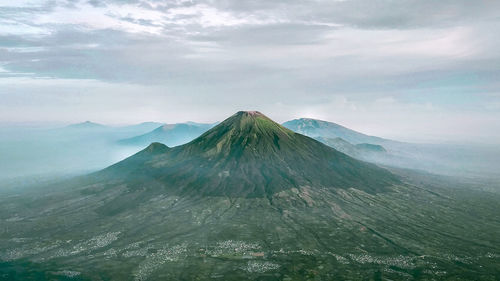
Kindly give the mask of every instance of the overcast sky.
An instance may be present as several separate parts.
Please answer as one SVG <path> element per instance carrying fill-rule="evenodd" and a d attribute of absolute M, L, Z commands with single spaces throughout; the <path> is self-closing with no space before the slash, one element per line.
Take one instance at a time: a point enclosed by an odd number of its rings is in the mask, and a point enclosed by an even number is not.
<path fill-rule="evenodd" d="M 500 142 L 500 1 L 440 0 L 403 0 L 397 1 L 361 0 L 329 1 L 315 0 L 191 1 L 117 0 L 113 1 L 81 0 L 52 1 L 0 0 L 0 124 L 71 123 L 88 120 L 110 124 L 120 124 L 154 121 L 171 123 L 186 121 L 210 122 L 221 120 L 238 110 L 259 110 L 279 122 L 299 117 L 313 117 L 335 122 L 366 133 L 406 140 L 440 140 Z"/>

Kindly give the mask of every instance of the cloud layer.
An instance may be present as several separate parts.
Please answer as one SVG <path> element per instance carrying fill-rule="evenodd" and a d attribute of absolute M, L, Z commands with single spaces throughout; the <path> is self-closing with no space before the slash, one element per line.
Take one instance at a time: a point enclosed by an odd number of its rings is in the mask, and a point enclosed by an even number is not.
<path fill-rule="evenodd" d="M 500 140 L 500 102 L 500 38 L 494 35 L 500 31 L 500 20 L 496 13 L 500 8 L 499 1 L 362 1 L 358 0 L 332 1 L 313 0 L 309 1 L 147 1 L 143 0 L 89 1 L 8 1 L 0 2 L 0 123 L 44 121 L 72 122 L 90 119 L 101 122 L 122 123 L 154 120 L 168 122 L 191 120 L 204 121 L 219 120 L 239 109 L 260 109 L 280 121 L 304 115 L 331 120 L 374 134 L 415 139 L 427 138 Z"/>

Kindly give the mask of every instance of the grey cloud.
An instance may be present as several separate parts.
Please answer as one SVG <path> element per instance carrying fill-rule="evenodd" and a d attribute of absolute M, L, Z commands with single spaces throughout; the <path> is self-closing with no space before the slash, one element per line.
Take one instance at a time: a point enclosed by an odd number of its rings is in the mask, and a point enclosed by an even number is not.
<path fill-rule="evenodd" d="M 196 13 L 175 15 L 173 22 L 113 13 L 112 17 L 121 23 L 157 27 L 155 34 L 124 29 L 77 24 L 36 24 L 30 21 L 30 15 L 53 12 L 58 3 L 50 2 L 35 8 L 0 8 L 0 17 L 48 30 L 44 34 L 0 34 L 0 77 L 47 77 L 57 79 L 95 80 L 116 86 L 102 89 L 99 94 L 127 89 L 139 91 L 135 103 L 149 100 L 183 104 L 185 110 L 191 105 L 200 110 L 207 106 L 207 112 L 216 112 L 217 106 L 227 105 L 232 109 L 238 106 L 266 107 L 282 106 L 283 112 L 301 107 L 317 108 L 324 104 L 335 104 L 338 97 L 344 97 L 356 105 L 362 105 L 389 97 L 401 103 L 431 104 L 454 110 L 484 110 L 484 104 L 498 104 L 500 56 L 498 52 L 499 39 L 494 36 L 500 28 L 499 20 L 495 14 L 499 9 L 500 2 L 438 1 L 379 1 L 220 1 L 164 2 L 124 1 L 90 1 L 91 7 L 104 7 L 111 4 L 132 4 L 156 12 L 167 13 L 169 9 L 204 4 L 237 19 L 252 16 L 277 20 L 266 22 L 244 22 L 228 26 L 203 27 L 195 21 Z M 29 98 L 33 87 L 25 91 L 11 87 L 12 96 L 19 92 Z M 70 0 L 62 5 L 74 10 L 79 6 Z M 75 86 L 67 85 L 65 91 L 81 91 Z M 96 94 L 89 95 L 87 99 L 100 101 Z M 130 104 L 134 104 L 134 94 L 129 91 Z M 499 108 L 492 106 L 489 111 Z"/>
<path fill-rule="evenodd" d="M 89 1 L 69 0 L 67 1 L 47 1 L 37 7 L 0 7 L 0 14 L 6 16 L 18 16 L 22 13 L 43 13 L 53 10 L 56 6 L 74 8 L 76 3 L 86 2 L 96 7 L 103 7 L 109 4 L 131 4 L 150 9 L 164 12 L 171 8 L 196 6 L 202 4 L 235 14 L 251 14 L 255 15 L 262 14 L 275 15 L 282 19 L 292 23 L 303 22 L 318 22 L 338 24 L 370 29 L 377 28 L 414 28 L 448 26 L 458 25 L 470 22 L 485 21 L 494 21 L 498 20 L 497 13 L 500 8 L 500 1 L 485 1 L 473 2 L 466 0 L 445 0 L 441 1 L 425 0 L 403 0 L 399 1 L 381 0 L 373 0 L 369 1 L 359 0 L 336 1 L 316 0 L 303 1 L 295 0 L 286 0 L 268 1 L 264 0 L 248 1 L 238 1 L 224 0 L 220 1 L 206 0 L 180 1 L 159 1 L 127 0 Z"/>
<path fill-rule="evenodd" d="M 248 46 L 253 45 L 312 45 L 321 43 L 325 40 L 324 36 L 326 32 L 334 30 L 336 28 L 328 26 L 315 24 L 294 24 L 285 23 L 281 24 L 257 25 L 246 26 L 235 28 L 216 29 L 206 31 L 199 34 L 188 36 L 189 40 L 200 41 L 217 42 L 221 44 L 233 45 L 237 46 L 242 45 Z"/>
<path fill-rule="evenodd" d="M 239 11 L 250 11 L 254 12 L 270 10 L 286 14 L 290 19 L 301 20 L 331 22 L 365 28 L 417 28 L 429 26 L 447 26 L 470 21 L 483 20 L 497 20 L 497 12 L 500 8 L 500 2 L 494 1 L 486 1 L 474 2 L 466 0 L 445 0 L 441 1 L 425 0 L 404 0 L 400 1 L 378 0 L 365 1 L 361 0 L 333 1 L 292 1 L 248 1 L 244 3 L 229 0 L 225 1 L 213 1 L 214 5 L 223 9 Z"/>
<path fill-rule="evenodd" d="M 268 1 L 264 0 L 250 1 L 236 1 L 226 0 L 218 1 L 202 0 L 171 2 L 167 4 L 163 1 L 132 1 L 107 1 L 107 3 L 126 4 L 134 3 L 152 9 L 163 11 L 173 7 L 185 6 L 185 7 L 203 4 L 217 8 L 222 11 L 232 12 L 236 14 L 257 14 L 264 13 L 277 15 L 291 22 L 320 22 L 347 25 L 355 27 L 372 29 L 377 28 L 393 28 L 397 29 L 448 26 L 458 25 L 469 22 L 489 20 L 498 20 L 497 12 L 500 8 L 500 1 L 487 1 L 473 2 L 466 0 L 445 0 L 441 1 L 425 0 L 403 0 L 399 1 L 381 0 L 373 0 L 369 1 L 359 0 L 336 1 L 320 0 L 298 1 L 300 0 L 286 0 Z M 154 7 L 149 4 L 151 2 L 155 3 Z"/>
<path fill-rule="evenodd" d="M 150 81 L 156 73 L 161 76 L 166 73 L 160 72 L 179 56 L 186 54 L 188 50 L 179 46 L 169 43 L 167 39 L 158 39 L 145 36 L 131 36 L 124 32 L 113 30 L 101 30 L 88 32 L 75 30 L 64 30 L 49 36 L 26 42 L 32 47 L 39 47 L 41 51 L 27 52 L 5 51 L 0 55 L 0 60 L 7 62 L 4 67 L 15 72 L 35 72 L 42 76 L 65 78 L 87 78 L 117 81 Z"/>
<path fill-rule="evenodd" d="M 76 29 L 66 29 L 45 37 L 39 38 L 23 39 L 17 36 L 3 37 L 0 46 L 22 46 L 36 49 L 31 52 L 0 49 L 0 61 L 6 62 L 3 67 L 17 73 L 24 72 L 34 72 L 43 77 L 95 79 L 109 81 L 146 84 L 151 83 L 158 83 L 167 84 L 173 81 L 178 84 L 185 83 L 203 83 L 217 84 L 234 79 L 242 79 L 246 76 L 266 75 L 271 71 L 266 66 L 247 65 L 236 62 L 230 65 L 222 64 L 209 64 L 199 60 L 186 58 L 197 54 L 191 45 L 173 37 L 159 37 L 148 35 L 133 35 L 122 31 L 110 30 L 85 31 Z"/>

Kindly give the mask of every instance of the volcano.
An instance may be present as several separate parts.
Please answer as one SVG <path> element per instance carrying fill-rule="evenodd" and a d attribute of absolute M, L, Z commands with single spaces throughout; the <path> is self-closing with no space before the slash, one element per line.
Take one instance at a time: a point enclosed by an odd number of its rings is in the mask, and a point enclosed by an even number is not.
<path fill-rule="evenodd" d="M 169 149 L 157 143 L 152 144 L 143 151 L 101 172 L 101 176 L 110 176 L 115 180 L 121 180 L 133 188 L 134 183 L 143 186 L 149 182 L 167 189 L 176 191 L 180 194 L 239 197 L 266 197 L 286 189 L 308 186 L 314 187 L 355 188 L 371 193 L 387 191 L 390 186 L 398 183 L 398 178 L 382 168 L 352 158 L 311 138 L 294 132 L 273 121 L 258 111 L 240 111 L 189 143 Z"/>

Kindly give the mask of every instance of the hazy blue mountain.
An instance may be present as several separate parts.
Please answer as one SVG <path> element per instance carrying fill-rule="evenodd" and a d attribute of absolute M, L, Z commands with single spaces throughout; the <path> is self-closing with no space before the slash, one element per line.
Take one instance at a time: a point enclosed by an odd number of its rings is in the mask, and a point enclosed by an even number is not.
<path fill-rule="evenodd" d="M 293 131 L 315 138 L 315 137 L 332 138 L 332 139 L 341 138 L 346 141 L 353 144 L 367 143 L 374 144 L 382 144 L 390 140 L 372 136 L 366 135 L 356 131 L 347 128 L 332 122 L 329 122 L 315 119 L 303 118 L 288 121 L 282 124 L 285 127 Z"/>
<path fill-rule="evenodd" d="M 82 130 L 95 129 L 101 129 L 106 128 L 106 126 L 98 123 L 96 123 L 89 121 L 85 121 L 85 122 L 68 125 L 66 128 L 71 129 L 78 129 Z"/>
<path fill-rule="evenodd" d="M 146 133 L 159 127 L 165 125 L 164 123 L 154 122 L 145 122 L 137 124 L 133 125 L 130 125 L 118 127 L 119 128 L 122 130 L 129 131 L 135 133 Z"/>
<path fill-rule="evenodd" d="M 401 142 L 363 134 L 331 122 L 305 118 L 284 122 L 284 126 L 294 131 L 317 139 L 328 145 L 356 158 L 379 164 L 395 167 L 423 170 L 432 173 L 455 176 L 500 178 L 500 173 L 496 168 L 499 164 L 500 149 L 494 146 L 482 145 L 438 144 L 426 144 Z M 338 138 L 358 147 L 354 148 L 338 140 Z"/>
<path fill-rule="evenodd" d="M 94 136 L 93 134 L 98 134 L 97 137 L 101 136 L 101 138 L 122 138 L 125 136 L 133 136 L 138 134 L 142 134 L 146 133 L 163 125 L 163 123 L 153 122 L 145 122 L 137 124 L 121 126 L 109 126 L 96 123 L 90 121 L 86 121 L 81 123 L 72 124 L 65 127 L 55 129 L 49 131 L 52 132 L 64 133 L 73 134 L 78 133 L 82 135 L 88 134 Z"/>
<path fill-rule="evenodd" d="M 496 280 L 500 275 L 500 215 L 497 208 L 500 195 L 463 189 L 463 182 L 450 182 L 407 171 L 387 170 L 352 158 L 311 138 L 290 131 L 257 112 L 239 112 L 189 143 L 170 148 L 160 143 L 154 143 L 132 156 L 99 172 L 34 189 L 29 193 L 4 194 L 0 199 L 0 276 L 9 280 L 209 280 L 216 278 L 223 280 L 430 280 L 437 277 L 444 280 Z"/>
<path fill-rule="evenodd" d="M 332 138 L 316 137 L 315 139 L 331 147 L 352 157 L 368 161 L 373 159 L 373 157 L 383 157 L 387 155 L 387 151 L 383 146 L 374 144 L 361 143 L 355 145 L 348 142 L 341 138 Z"/>
<path fill-rule="evenodd" d="M 150 132 L 129 138 L 123 139 L 119 141 L 120 144 L 133 146 L 144 147 L 154 142 L 158 142 L 163 143 L 169 146 L 175 146 L 186 143 L 201 135 L 213 126 L 215 124 L 207 124 L 188 122 L 189 123 L 167 124 L 156 128 Z"/>

